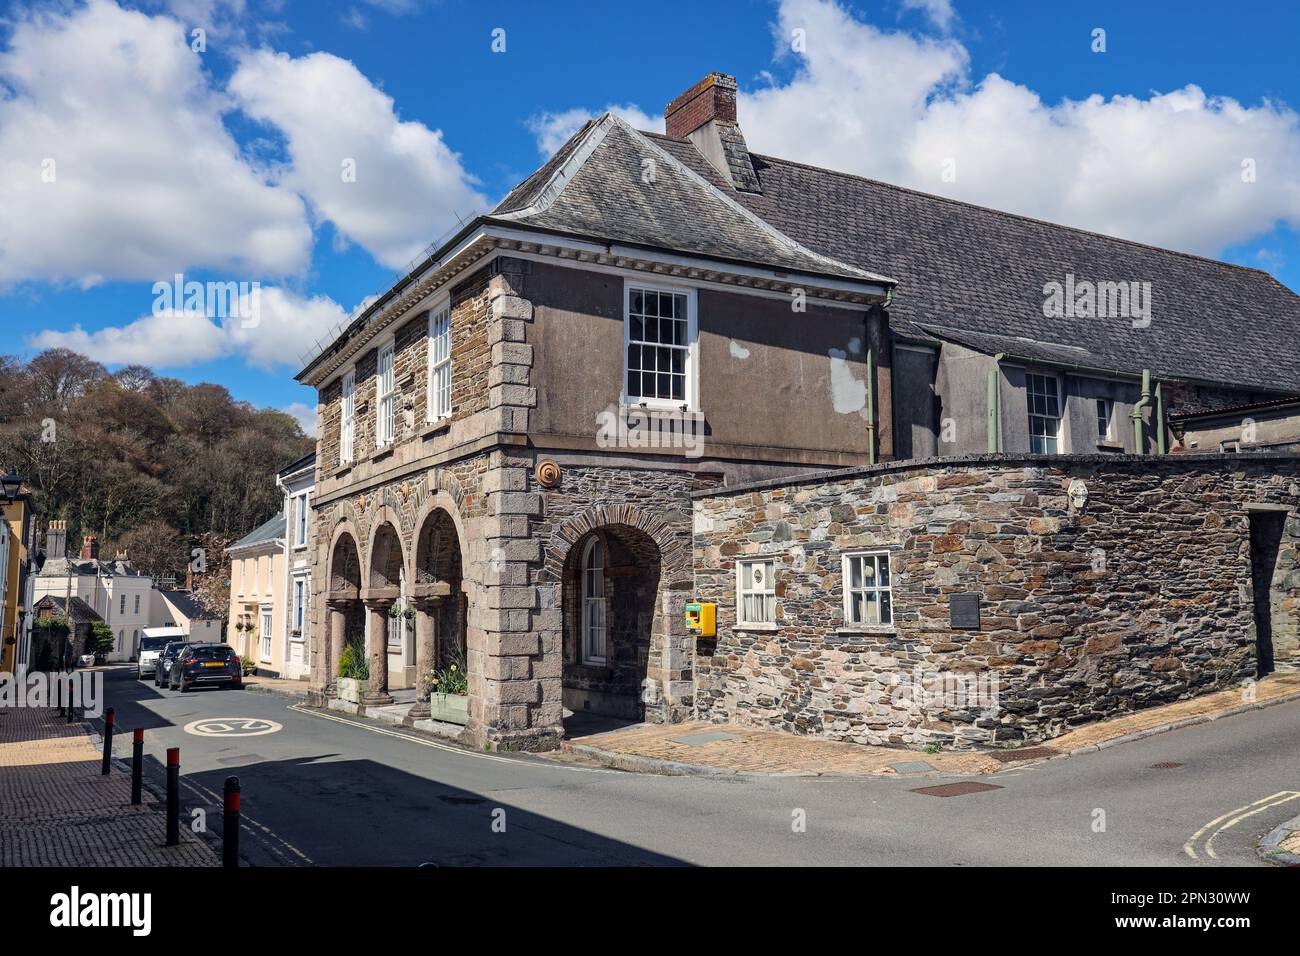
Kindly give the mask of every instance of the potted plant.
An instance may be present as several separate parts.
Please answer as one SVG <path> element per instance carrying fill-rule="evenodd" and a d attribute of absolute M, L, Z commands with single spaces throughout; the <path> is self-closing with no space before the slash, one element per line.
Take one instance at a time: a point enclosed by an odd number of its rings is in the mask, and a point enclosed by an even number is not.
<path fill-rule="evenodd" d="M 361 698 L 368 688 L 368 662 L 364 651 L 358 643 L 348 642 L 340 655 L 338 683 L 338 698 L 355 706 L 361 704 Z"/>
<path fill-rule="evenodd" d="M 467 673 L 463 656 L 458 655 L 429 679 L 431 688 L 430 703 L 431 714 L 434 719 L 462 725 L 466 724 L 468 719 L 468 688 Z"/>

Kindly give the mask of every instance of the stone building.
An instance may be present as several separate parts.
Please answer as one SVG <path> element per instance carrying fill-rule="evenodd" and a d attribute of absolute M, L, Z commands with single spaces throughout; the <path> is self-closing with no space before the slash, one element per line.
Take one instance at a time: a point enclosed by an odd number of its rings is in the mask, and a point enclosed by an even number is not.
<path fill-rule="evenodd" d="M 1300 354 L 1271 346 L 1300 327 L 1300 301 L 1267 274 L 990 210 L 750 152 L 737 122 L 734 79 L 713 73 L 667 106 L 665 135 L 638 132 L 610 113 L 588 124 L 490 212 L 474 219 L 357 315 L 297 376 L 319 392 L 312 540 L 311 680 L 317 701 L 335 694 L 339 660 L 348 641 L 364 649 L 370 667 L 365 706 L 389 705 L 395 683 L 422 687 L 411 716 L 428 714 L 426 675 L 448 661 L 465 661 L 470 685 L 466 739 L 485 747 L 546 748 L 560 740 L 566 710 L 664 722 L 769 707 L 766 695 L 731 688 L 720 674 L 746 662 L 749 649 L 704 657 L 682 621 L 686 600 L 705 592 L 734 612 L 738 595 L 718 583 L 730 573 L 696 523 L 726 499 L 730 522 L 748 522 L 731 490 L 757 481 L 822 481 L 826 472 L 945 457 L 1006 456 L 1008 472 L 1025 456 L 1114 457 L 1117 470 L 1169 449 L 1168 416 L 1204 403 L 1261 402 L 1297 391 Z M 1017 521 L 966 542 L 959 515 L 944 534 L 964 549 L 1029 547 L 1034 534 Z M 752 588 L 745 592 L 757 609 L 781 608 L 784 595 Z M 788 707 L 778 724 L 803 732 L 824 732 Z M 1002 473 L 979 478 L 1000 512 Z M 768 541 L 795 540 L 793 523 L 777 519 Z M 1207 329 L 1236 325 L 1252 335 L 1208 338 Z M 1039 717 L 1022 731 L 1032 736 L 1052 722 Z M 1013 621 L 1002 630 L 1059 625 Z M 750 491 L 751 508 L 776 506 Z M 1267 484 L 1280 508 L 1288 492 Z M 1051 506 L 1034 520 L 1061 520 Z"/>

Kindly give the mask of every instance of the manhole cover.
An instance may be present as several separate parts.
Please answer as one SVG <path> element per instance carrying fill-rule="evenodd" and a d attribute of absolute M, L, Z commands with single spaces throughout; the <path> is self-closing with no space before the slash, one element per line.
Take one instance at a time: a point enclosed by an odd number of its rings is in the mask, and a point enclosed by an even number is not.
<path fill-rule="evenodd" d="M 707 732 L 679 737 L 673 738 L 669 738 L 674 742 L 692 746 L 723 740 L 736 739 L 738 735 L 720 731 L 718 732 Z"/>
<path fill-rule="evenodd" d="M 926 772 L 934 770 L 933 766 L 923 761 L 911 761 L 890 765 L 891 769 L 899 773 L 915 773 Z"/>
<path fill-rule="evenodd" d="M 1182 767 L 1183 763 L 1173 762 L 1159 762 L 1152 765 L 1150 769 L 1172 769 Z"/>
<path fill-rule="evenodd" d="M 948 784 L 914 789 L 910 792 L 939 797 L 952 797 L 994 790 L 1004 788 L 1000 786 L 969 781 Z"/>
<path fill-rule="evenodd" d="M 1004 763 L 1045 758 L 1055 756 L 1059 753 L 1050 747 L 1035 747 L 1031 748 L 989 752 L 990 757 Z"/>

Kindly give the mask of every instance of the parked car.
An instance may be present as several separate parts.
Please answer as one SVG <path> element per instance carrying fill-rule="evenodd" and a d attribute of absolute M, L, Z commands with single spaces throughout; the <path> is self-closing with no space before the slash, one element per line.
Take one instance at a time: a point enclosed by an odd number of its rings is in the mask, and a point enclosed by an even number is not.
<path fill-rule="evenodd" d="M 239 656 L 230 646 L 222 644 L 190 644 L 172 665 L 169 676 L 169 686 L 184 692 L 197 686 L 222 685 L 238 688 L 242 687 L 242 664 Z"/>
<path fill-rule="evenodd" d="M 188 647 L 188 642 L 170 642 L 164 648 L 156 664 L 154 679 L 155 687 L 169 686 L 168 681 L 170 670 L 178 654 Z"/>
<path fill-rule="evenodd" d="M 169 637 L 144 636 L 141 641 L 137 664 L 137 679 L 143 679 L 147 676 L 156 674 L 158 661 L 161 654 L 171 641 Z"/>

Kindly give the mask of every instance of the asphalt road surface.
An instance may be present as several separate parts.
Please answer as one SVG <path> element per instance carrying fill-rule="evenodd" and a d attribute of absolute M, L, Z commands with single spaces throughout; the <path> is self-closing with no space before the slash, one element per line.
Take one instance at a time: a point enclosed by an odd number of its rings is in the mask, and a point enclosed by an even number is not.
<path fill-rule="evenodd" d="M 183 695 L 134 680 L 134 667 L 106 670 L 106 703 L 117 710 L 116 754 L 130 758 L 130 729 L 143 726 L 150 776 L 159 780 L 166 747 L 181 747 L 183 826 L 201 809 L 211 829 L 219 832 L 221 784 L 232 773 L 241 780 L 244 812 L 240 851 L 249 865 L 943 865 L 1224 866 L 1261 865 L 1254 847 L 1263 834 L 1300 811 L 1300 701 L 1066 759 L 1017 768 L 983 780 L 1001 788 L 944 799 L 911 791 L 959 779 L 934 775 L 883 778 L 665 777 L 566 764 L 539 757 L 472 752 L 362 719 L 308 711 L 287 698 L 249 691 L 205 689 Z"/>

